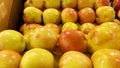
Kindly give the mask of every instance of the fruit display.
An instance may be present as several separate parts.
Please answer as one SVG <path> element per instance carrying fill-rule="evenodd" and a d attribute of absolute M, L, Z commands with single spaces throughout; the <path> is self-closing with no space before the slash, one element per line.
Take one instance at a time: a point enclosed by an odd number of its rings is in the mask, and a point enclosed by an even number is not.
<path fill-rule="evenodd" d="M 7 29 L 0 32 L 0 68 L 120 68 L 120 15 L 120 0 L 112 0 L 114 1 L 108 0 L 25 0 L 22 18 L 22 24 L 20 24 L 20 26 L 19 30 Z"/>

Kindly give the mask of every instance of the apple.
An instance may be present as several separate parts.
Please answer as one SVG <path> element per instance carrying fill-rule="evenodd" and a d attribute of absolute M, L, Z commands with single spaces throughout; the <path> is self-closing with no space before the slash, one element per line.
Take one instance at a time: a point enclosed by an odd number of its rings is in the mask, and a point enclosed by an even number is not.
<path fill-rule="evenodd" d="M 91 58 L 91 60 L 93 64 L 93 68 L 120 68 L 120 51 L 119 50 L 111 49 L 101 49 L 99 50 L 94 53 L 93 54 Z"/>
<path fill-rule="evenodd" d="M 79 10 L 87 7 L 92 8 L 93 8 L 95 1 L 96 0 L 78 0 L 78 8 Z"/>
<path fill-rule="evenodd" d="M 43 11 L 43 23 L 46 24 L 51 23 L 55 24 L 59 24 L 60 20 L 60 11 L 56 9 L 52 8 L 50 8 Z"/>
<path fill-rule="evenodd" d="M 89 58 L 84 54 L 80 52 L 76 51 L 67 51 L 69 52 L 65 52 L 60 59 L 59 66 L 59 68 L 92 68 L 92 63 L 90 59 L 91 58 Z"/>
<path fill-rule="evenodd" d="M 20 63 L 20 68 L 54 68 L 54 55 L 53 57 L 52 53 L 45 49 L 39 48 L 33 48 L 33 49 L 26 51 L 26 52 L 23 56 Z"/>
<path fill-rule="evenodd" d="M 112 22 L 115 18 L 115 11 L 112 7 L 108 6 L 101 6 L 103 7 L 99 7 L 96 11 L 96 17 L 97 15 L 96 20 L 96 21 L 99 25 L 100 24 L 104 22 Z"/>
<path fill-rule="evenodd" d="M 43 27 L 39 24 L 29 24 L 25 23 L 21 25 L 23 26 L 20 27 L 20 31 L 23 35 L 24 34 L 30 31 L 36 29 L 34 28 Z"/>
<path fill-rule="evenodd" d="M 25 23 L 38 23 L 38 24 L 42 23 L 42 11 L 37 8 L 33 7 L 28 7 L 24 9 L 23 12 L 23 19 Z"/>
<path fill-rule="evenodd" d="M 77 9 L 77 4 L 78 0 L 61 0 L 62 4 L 62 8 L 64 9 L 65 8 L 70 8 Z"/>
<path fill-rule="evenodd" d="M 87 35 L 89 32 L 90 31 L 96 26 L 95 24 L 91 23 L 83 23 L 80 27 L 80 29 L 83 33 Z"/>
<path fill-rule="evenodd" d="M 47 23 L 44 27 L 53 29 L 53 31 L 57 32 L 59 35 L 61 28 L 59 25 L 51 23 L 48 24 Z"/>
<path fill-rule="evenodd" d="M 86 50 L 87 46 L 87 45 L 84 33 L 80 32 L 82 31 L 76 30 L 65 30 L 64 32 L 60 33 L 58 40 L 60 48 L 63 53 L 65 52 L 74 50 L 75 51 L 79 51 L 84 52 Z"/>
<path fill-rule="evenodd" d="M 78 30 L 78 28 L 77 24 L 76 24 L 73 22 L 65 22 L 67 23 L 63 24 L 62 28 L 62 32 L 64 32 L 66 30 L 72 30 L 70 29 L 74 30 Z"/>
<path fill-rule="evenodd" d="M 118 20 L 120 20 L 120 9 L 117 14 Z"/>
<path fill-rule="evenodd" d="M 75 10 L 76 9 L 70 8 L 66 8 L 62 10 L 61 15 L 61 19 L 63 24 L 67 22 L 75 22 L 76 24 L 77 20 L 77 16 L 78 18 L 77 13 Z"/>
<path fill-rule="evenodd" d="M 1 50 L 0 53 L 0 68 L 18 68 L 19 67 L 19 63 L 20 63 L 22 57 L 21 56 L 18 52 L 11 50 Z"/>
<path fill-rule="evenodd" d="M 24 4 L 25 9 L 27 7 L 28 7 L 32 6 L 39 9 L 43 10 L 44 9 L 45 1 L 46 0 L 26 0 Z"/>
<path fill-rule="evenodd" d="M 118 24 L 114 22 L 104 22 L 104 23 L 98 26 L 97 26 L 90 31 L 87 36 L 88 49 L 90 53 L 94 53 L 96 51 L 100 49 L 106 48 L 117 49 L 119 50 L 120 48 L 119 41 L 120 43 L 120 28 L 119 24 Z"/>
<path fill-rule="evenodd" d="M 113 7 L 116 12 L 118 12 L 120 9 L 120 0 L 113 0 Z"/>
<path fill-rule="evenodd" d="M 30 44 L 32 48 L 37 48 L 35 47 L 39 48 L 42 48 L 52 51 L 55 46 L 56 46 L 58 35 L 58 33 L 52 30 L 54 29 L 50 28 L 40 27 L 42 28 L 36 28 L 33 32 L 33 33 L 30 38 Z"/>
<path fill-rule="evenodd" d="M 111 4 L 110 5 L 110 0 L 95 0 L 94 10 L 95 8 L 95 10 L 100 7 L 103 6 L 110 6 Z"/>
<path fill-rule="evenodd" d="M 46 0 L 45 3 L 45 7 L 47 8 L 51 8 L 60 9 L 61 0 Z"/>
<path fill-rule="evenodd" d="M 95 11 L 91 8 L 84 8 L 78 11 L 78 16 L 81 24 L 82 23 L 83 24 L 84 23 L 91 22 L 89 23 L 94 23 L 96 18 Z"/>
<path fill-rule="evenodd" d="M 9 30 L 11 29 L 7 30 L 3 30 L 1 33 L 0 31 L 0 50 L 5 49 L 9 49 L 14 50 L 20 53 L 22 53 L 24 51 L 25 47 L 25 42 L 23 38 L 23 35 L 19 32 L 15 30 Z"/>

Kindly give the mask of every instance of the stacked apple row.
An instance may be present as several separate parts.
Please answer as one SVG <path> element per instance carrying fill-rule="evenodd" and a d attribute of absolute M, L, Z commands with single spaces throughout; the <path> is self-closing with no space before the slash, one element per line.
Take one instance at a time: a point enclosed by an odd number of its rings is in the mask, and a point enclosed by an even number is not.
<path fill-rule="evenodd" d="M 62 4 L 64 7 L 61 8 L 63 9 L 58 9 L 54 7 L 52 7 L 54 4 L 59 5 L 55 2 L 52 4 L 50 4 L 54 1 L 50 0 L 46 0 L 45 3 L 45 4 L 49 4 L 49 6 L 51 6 L 51 7 L 48 7 L 45 9 L 37 8 L 42 4 L 39 4 L 45 2 L 41 0 L 40 1 L 39 3 L 39 0 L 32 1 L 32 2 L 31 4 L 31 0 L 27 0 L 25 3 L 25 6 L 27 2 L 30 5 L 26 7 L 25 8 L 23 12 L 23 19 L 25 23 L 30 23 L 45 24 L 52 23 L 57 24 L 61 24 L 61 23 L 63 24 L 67 22 L 71 22 L 78 23 L 82 24 L 87 22 L 100 24 L 107 21 L 113 21 L 115 18 L 120 19 L 120 10 L 119 12 L 120 6 L 120 1 L 118 0 L 114 0 L 112 6 L 110 0 L 95 0 L 87 1 L 91 3 L 86 3 L 88 2 L 85 0 L 77 0 L 79 1 L 75 0 L 76 1 L 72 0 L 68 1 L 66 0 L 62 0 Z M 76 6 L 78 2 L 78 7 L 81 7 L 78 10 L 73 7 L 70 7 L 75 4 L 76 4 Z M 57 0 L 55 1 L 60 1 L 61 0 Z M 65 6 L 63 5 L 66 5 L 66 8 Z M 73 2 L 74 4 L 72 4 Z"/>

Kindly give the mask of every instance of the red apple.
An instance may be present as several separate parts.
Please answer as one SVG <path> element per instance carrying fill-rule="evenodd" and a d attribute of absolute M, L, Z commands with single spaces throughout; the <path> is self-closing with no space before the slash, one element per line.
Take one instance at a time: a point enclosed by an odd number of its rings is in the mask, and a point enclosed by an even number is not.
<path fill-rule="evenodd" d="M 50 23 L 48 25 L 47 23 L 44 27 L 48 28 L 52 28 L 53 30 L 54 31 L 58 33 L 59 34 L 61 29 L 59 25 Z"/>
<path fill-rule="evenodd" d="M 95 0 L 78 0 L 78 8 L 79 10 L 87 7 L 92 8 L 93 8 Z"/>
<path fill-rule="evenodd" d="M 120 9 L 117 14 L 118 20 L 120 20 Z"/>
<path fill-rule="evenodd" d="M 113 7 L 117 13 L 120 9 L 120 0 L 113 0 Z"/>
<path fill-rule="evenodd" d="M 36 28 L 41 27 L 41 25 L 39 24 L 29 24 L 25 23 L 20 27 L 20 31 L 23 35 L 24 34 L 30 31 L 35 29 Z"/>
<path fill-rule="evenodd" d="M 94 10 L 95 9 L 96 9 L 102 6 L 110 6 L 110 0 L 95 0 Z"/>
<path fill-rule="evenodd" d="M 71 22 L 75 22 L 76 24 L 77 20 L 77 12 L 72 8 L 66 8 L 64 9 L 63 9 L 61 13 L 61 17 L 62 23 Z"/>
<path fill-rule="evenodd" d="M 65 52 L 61 57 L 59 63 L 59 68 L 92 68 L 92 63 L 89 57 L 88 57 L 84 54 L 80 52 L 76 51 L 67 51 L 69 52 Z"/>
<path fill-rule="evenodd" d="M 62 2 L 62 6 L 63 10 L 65 8 L 71 8 L 76 9 L 77 8 L 77 4 L 78 0 L 61 0 Z"/>
<path fill-rule="evenodd" d="M 81 31 L 75 30 L 67 30 L 63 32 L 62 32 L 59 36 L 58 40 L 59 44 L 60 47 L 62 52 L 65 52 L 73 50 L 78 51 L 84 52 L 87 47 L 87 45 L 86 41 L 85 36 Z"/>
<path fill-rule="evenodd" d="M 22 56 L 17 52 L 12 50 L 1 50 L 0 53 L 0 68 L 19 68 L 19 64 L 21 60 Z"/>
<path fill-rule="evenodd" d="M 91 58 L 93 64 L 93 68 L 120 68 L 120 51 L 119 50 L 111 49 L 101 49 L 99 50 L 94 53 L 93 54 Z"/>
<path fill-rule="evenodd" d="M 88 23 L 86 22 L 94 23 L 94 22 L 96 18 L 96 16 L 94 10 L 91 8 L 84 8 L 80 10 L 79 9 L 78 16 L 81 24 L 82 23 Z"/>

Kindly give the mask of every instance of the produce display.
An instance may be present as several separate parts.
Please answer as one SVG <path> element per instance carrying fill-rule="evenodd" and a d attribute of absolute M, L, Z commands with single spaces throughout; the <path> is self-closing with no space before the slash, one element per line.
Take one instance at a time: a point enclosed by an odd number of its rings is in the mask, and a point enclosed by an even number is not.
<path fill-rule="evenodd" d="M 24 8 L 22 18 L 23 24 L 21 24 L 19 31 L 10 29 L 5 30 L 0 32 L 0 68 L 120 68 L 120 15 L 120 0 L 112 0 L 114 1 L 106 0 L 26 0 L 24 3 Z"/>

